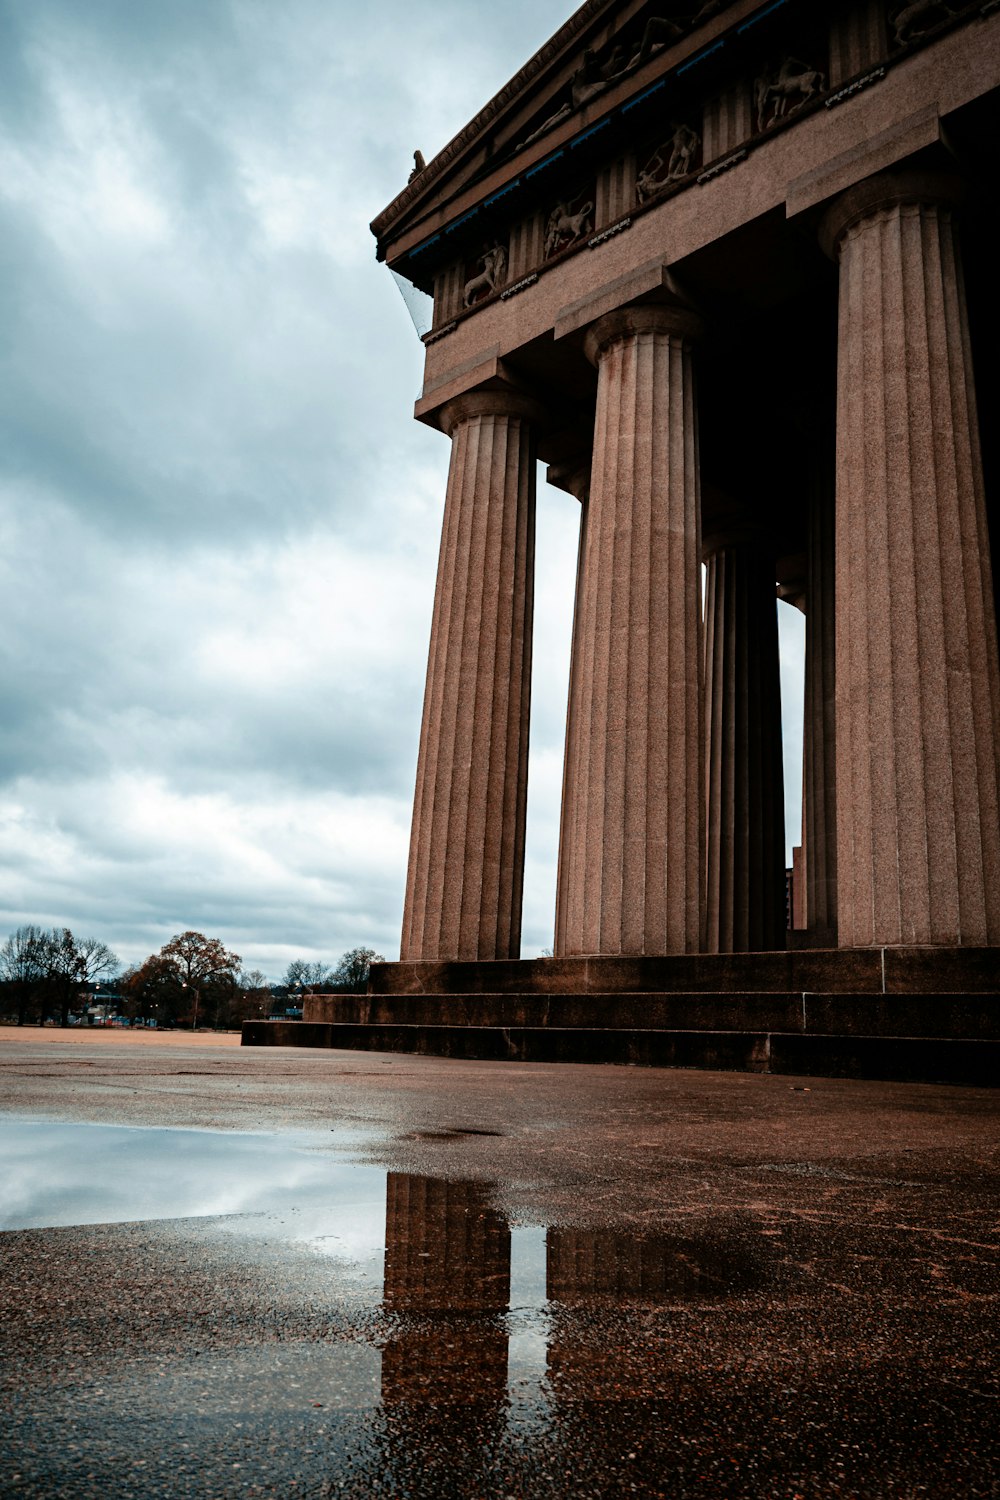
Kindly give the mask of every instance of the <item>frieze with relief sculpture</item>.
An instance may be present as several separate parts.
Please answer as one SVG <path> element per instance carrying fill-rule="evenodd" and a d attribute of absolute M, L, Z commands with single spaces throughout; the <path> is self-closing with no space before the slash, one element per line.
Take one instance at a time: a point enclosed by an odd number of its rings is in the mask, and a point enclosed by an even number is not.
<path fill-rule="evenodd" d="M 673 133 L 665 143 L 656 149 L 640 171 L 636 183 L 637 200 L 641 205 L 671 183 L 683 179 L 696 169 L 697 160 L 701 147 L 701 135 L 686 123 L 678 123 L 673 126 Z"/>
<path fill-rule="evenodd" d="M 379 239 L 425 188 L 426 182 L 420 180 L 425 169 L 430 179 L 437 179 L 479 137 L 494 123 L 518 93 L 530 85 L 605 9 L 607 0 L 584 0 L 583 4 L 550 39 L 484 107 L 477 115 L 425 164 L 410 174 L 407 185 L 371 223 L 372 231 Z M 691 16 L 688 30 L 694 30 L 726 9 L 734 0 L 706 0 Z M 609 70 L 604 80 L 610 82 L 612 63 L 615 77 L 630 70 L 630 49 L 618 43 L 605 66 Z M 518 142 L 515 149 L 520 150 L 572 113 L 572 107 L 564 106 L 558 113 L 536 129 L 531 136 Z"/>
<path fill-rule="evenodd" d="M 544 135 L 577 110 L 685 34 L 686 27 L 669 18 L 654 16 L 647 20 L 638 48 L 633 41 L 631 48 L 617 41 L 602 62 L 592 48 L 584 49 L 580 65 L 570 83 L 570 98 L 520 143 L 519 149 Z M 722 9 L 722 0 L 710 0 L 688 25 L 693 25 Z"/>
<path fill-rule="evenodd" d="M 756 127 L 759 133 L 773 124 L 796 113 L 812 100 L 822 94 L 826 88 L 826 76 L 822 71 L 789 55 L 776 70 L 762 74 L 754 82 L 754 94 Z"/>
<path fill-rule="evenodd" d="M 592 49 L 585 49 L 580 66 L 573 76 L 570 86 L 570 100 L 563 105 L 520 144 L 524 146 L 539 138 L 567 118 L 576 110 L 606 90 L 611 83 L 628 71 L 628 64 L 623 64 L 622 48 L 616 47 L 605 64 L 601 65 Z"/>

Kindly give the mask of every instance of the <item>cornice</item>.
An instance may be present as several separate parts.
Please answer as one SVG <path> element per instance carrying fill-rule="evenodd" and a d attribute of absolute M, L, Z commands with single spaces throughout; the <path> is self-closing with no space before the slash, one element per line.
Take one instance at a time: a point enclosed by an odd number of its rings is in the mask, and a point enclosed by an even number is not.
<path fill-rule="evenodd" d="M 481 134 L 519 93 L 537 77 L 596 17 L 613 6 L 616 0 L 586 0 L 583 4 L 451 141 L 437 153 L 413 181 L 407 185 L 371 223 L 371 231 L 379 241 L 396 219 L 422 195 L 471 142 Z"/>

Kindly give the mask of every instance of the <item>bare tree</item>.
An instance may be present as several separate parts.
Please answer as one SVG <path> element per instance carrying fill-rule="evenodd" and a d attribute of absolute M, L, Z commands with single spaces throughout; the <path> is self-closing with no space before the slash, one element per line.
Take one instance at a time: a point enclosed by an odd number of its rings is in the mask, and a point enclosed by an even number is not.
<path fill-rule="evenodd" d="M 363 992 L 367 988 L 371 964 L 385 962 L 384 957 L 371 949 L 360 947 L 349 951 L 343 955 L 333 975 L 333 981 L 336 989 L 353 992 Z"/>
<path fill-rule="evenodd" d="M 230 1017 L 230 1024 L 235 1021 L 240 1024 L 246 1019 L 266 1017 L 270 1009 L 272 997 L 271 990 L 266 976 L 260 969 L 241 971 L 236 980 L 234 999 Z"/>
<path fill-rule="evenodd" d="M 93 937 L 75 939 L 79 977 L 84 985 L 89 985 L 103 979 L 116 977 L 121 971 L 122 965 L 117 955 L 104 943 Z"/>
<path fill-rule="evenodd" d="M 40 927 L 30 924 L 16 929 L 0 948 L 0 978 L 8 988 L 17 1005 L 17 1025 L 23 1025 L 33 1002 L 38 996 L 46 974 L 46 935 Z"/>
<path fill-rule="evenodd" d="M 80 991 L 79 961 L 75 940 L 70 929 L 55 927 L 45 934 L 45 954 L 46 970 L 43 988 L 42 1013 L 41 1019 L 44 1024 L 50 999 L 59 1013 L 60 1023 L 64 1027 L 69 1025 L 69 1012 Z"/>
<path fill-rule="evenodd" d="M 313 993 L 321 991 L 333 981 L 334 971 L 329 965 L 318 961 L 312 962 L 297 958 L 289 963 L 282 985 L 288 992 L 298 989 Z"/>

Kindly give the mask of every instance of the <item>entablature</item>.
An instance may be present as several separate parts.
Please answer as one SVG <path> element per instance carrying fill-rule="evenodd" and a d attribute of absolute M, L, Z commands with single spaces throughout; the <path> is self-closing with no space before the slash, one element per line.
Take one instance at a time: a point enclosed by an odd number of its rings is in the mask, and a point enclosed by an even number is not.
<path fill-rule="evenodd" d="M 757 213 L 784 199 L 787 177 L 768 195 L 768 176 L 822 174 L 824 164 L 804 138 L 830 134 L 816 123 L 831 115 L 857 115 L 857 102 L 901 68 L 907 72 L 934 44 L 945 45 L 951 32 L 1000 9 L 996 0 L 963 4 L 890 0 L 734 0 L 681 5 L 663 1 L 589 2 L 373 224 L 391 268 L 434 296 L 434 322 L 427 343 L 451 338 L 463 323 L 532 289 L 557 264 L 602 247 L 627 232 L 633 242 L 640 223 L 677 197 L 693 197 L 690 210 L 669 216 L 683 224 L 702 215 L 710 186 L 725 177 L 725 194 L 745 216 L 748 178 L 754 176 Z M 925 100 L 939 93 L 935 80 L 923 78 L 893 92 Z M 992 27 L 980 61 L 996 70 L 998 44 Z M 572 91 L 583 67 L 594 79 L 575 88 L 593 91 L 576 104 Z M 794 133 L 794 152 L 777 151 L 777 142 Z M 856 149 L 854 129 L 845 128 L 846 152 Z M 765 162 L 749 164 L 764 147 Z M 940 101 L 940 113 L 957 105 Z"/>

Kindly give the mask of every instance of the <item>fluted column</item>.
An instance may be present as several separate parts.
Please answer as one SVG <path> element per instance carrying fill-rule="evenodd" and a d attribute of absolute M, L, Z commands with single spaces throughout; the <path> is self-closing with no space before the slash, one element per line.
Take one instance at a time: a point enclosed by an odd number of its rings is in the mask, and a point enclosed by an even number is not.
<path fill-rule="evenodd" d="M 591 486 L 581 567 L 561 836 L 556 954 L 697 952 L 702 934 L 703 810 L 699 574 L 699 482 L 690 341 L 699 325 L 692 313 L 675 307 L 647 306 L 613 312 L 594 324 L 586 346 L 599 371 Z"/>
<path fill-rule="evenodd" d="M 514 392 L 482 391 L 459 397 L 446 407 L 441 421 L 453 442 L 441 544 L 419 753 L 401 951 L 401 959 L 495 959 L 519 957 L 527 779 L 535 508 L 535 457 L 531 406 Z"/>
<path fill-rule="evenodd" d="M 712 952 L 768 951 L 786 947 L 784 817 L 780 690 L 774 562 L 752 534 L 735 531 L 706 539 L 705 683 L 707 844 L 706 950 Z"/>
<path fill-rule="evenodd" d="M 835 644 L 834 503 L 832 473 L 818 472 L 812 489 L 807 527 L 807 563 L 803 765 L 803 841 L 806 870 L 806 913 L 808 929 L 831 945 L 836 945 L 837 913 L 836 737 Z"/>
<path fill-rule="evenodd" d="M 1000 837 L 998 753 L 1000 742 L 1000 679 L 978 432 L 962 272 L 947 179 L 884 173 L 846 192 L 827 213 L 823 238 L 840 256 L 836 530 L 836 626 L 838 921 L 840 945 L 1000 943 Z"/>

